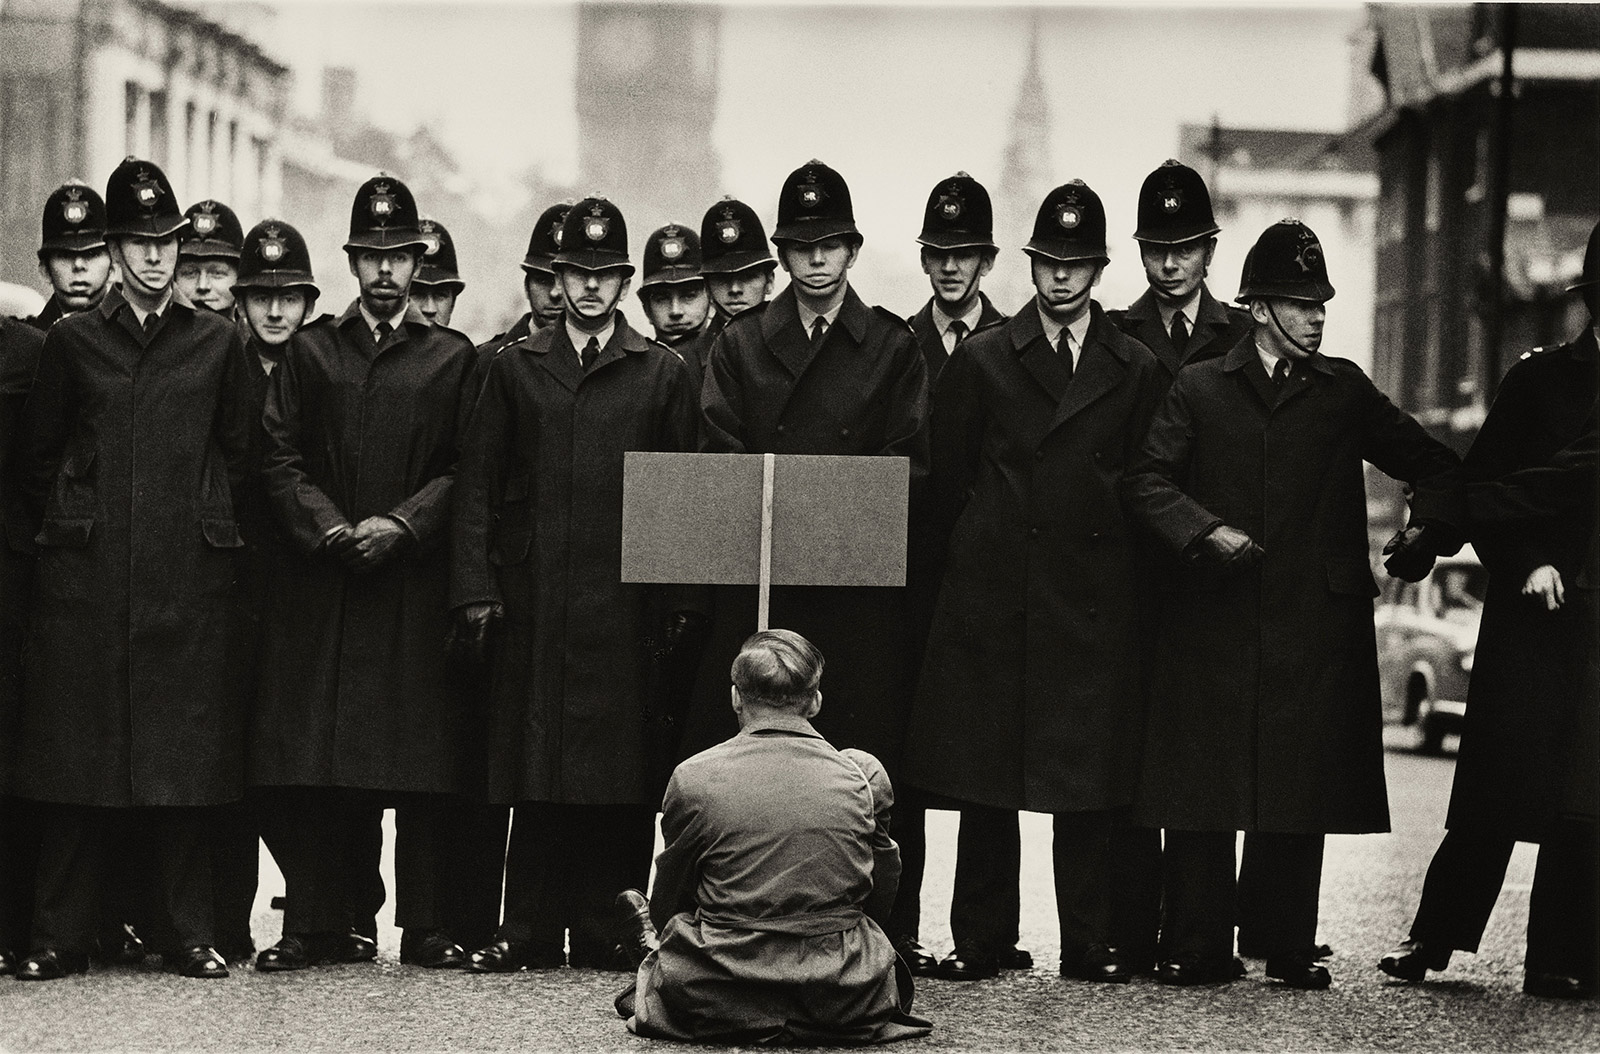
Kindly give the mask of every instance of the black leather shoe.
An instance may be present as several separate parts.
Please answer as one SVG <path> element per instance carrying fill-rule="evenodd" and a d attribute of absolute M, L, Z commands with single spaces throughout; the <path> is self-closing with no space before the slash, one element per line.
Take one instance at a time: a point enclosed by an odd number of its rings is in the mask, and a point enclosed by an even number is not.
<path fill-rule="evenodd" d="M 547 947 L 532 941 L 509 940 L 500 938 L 468 955 L 467 972 L 492 973 L 509 973 L 524 969 L 556 969 L 565 963 L 565 955 L 560 949 Z"/>
<path fill-rule="evenodd" d="M 637 889 L 628 889 L 619 893 L 615 899 L 615 905 L 619 918 L 618 940 L 625 957 L 636 969 L 659 945 L 658 935 L 651 918 L 649 900 Z"/>
<path fill-rule="evenodd" d="M 45 949 L 31 954 L 18 965 L 15 976 L 19 981 L 39 981 L 59 979 L 75 973 L 87 973 L 88 956 L 82 953 L 75 953 L 54 949 Z"/>
<path fill-rule="evenodd" d="M 107 965 L 126 966 L 137 965 L 143 961 L 147 953 L 144 943 L 138 936 L 131 925 L 124 923 L 119 929 L 110 931 L 100 938 L 97 959 L 102 963 Z"/>
<path fill-rule="evenodd" d="M 229 976 L 227 964 L 219 953 L 210 945 L 197 945 L 164 957 L 168 969 L 185 977 L 201 979 L 225 978 Z"/>
<path fill-rule="evenodd" d="M 256 950 L 252 941 L 233 940 L 220 942 L 216 946 L 217 951 L 227 963 L 234 964 L 249 963 L 255 956 Z"/>
<path fill-rule="evenodd" d="M 997 977 L 1000 969 L 997 957 L 979 948 L 967 947 L 958 947 L 938 963 L 936 977 L 953 981 L 976 981 Z"/>
<path fill-rule="evenodd" d="M 1158 964 L 1156 971 L 1156 980 L 1163 984 L 1178 986 L 1203 985 L 1230 983 L 1240 975 L 1241 963 L 1231 958 L 1214 962 L 1203 962 L 1181 959 L 1170 959 Z"/>
<path fill-rule="evenodd" d="M 1026 970 L 1034 968 L 1034 961 L 1030 951 L 1013 946 L 1000 952 L 997 958 L 999 966 L 1002 970 Z"/>
<path fill-rule="evenodd" d="M 18 968 L 19 960 L 15 953 L 8 948 L 0 948 L 0 976 L 15 974 Z"/>
<path fill-rule="evenodd" d="M 1448 948 L 1440 948 L 1418 939 L 1408 937 L 1380 959 L 1378 966 L 1381 971 L 1393 977 L 1410 982 L 1422 982 L 1428 970 L 1443 971 L 1448 965 L 1453 951 Z"/>
<path fill-rule="evenodd" d="M 1300 956 L 1285 956 L 1267 959 L 1265 966 L 1266 976 L 1289 987 L 1305 990 L 1322 990 L 1331 987 L 1331 973 L 1319 963 Z"/>
<path fill-rule="evenodd" d="M 903 938 L 894 942 L 896 951 L 906 963 L 913 976 L 931 977 L 938 976 L 939 960 L 915 938 Z"/>
<path fill-rule="evenodd" d="M 1124 984 L 1131 981 L 1133 971 L 1127 968 L 1109 947 L 1102 945 L 1089 947 L 1082 956 L 1070 961 L 1063 959 L 1060 965 L 1060 973 L 1064 978 L 1096 982 Z"/>
<path fill-rule="evenodd" d="M 448 969 L 461 968 L 466 965 L 466 956 L 462 948 L 454 942 L 440 930 L 427 930 L 417 933 L 407 932 L 402 935 L 400 954 L 400 963 L 434 969 Z"/>
<path fill-rule="evenodd" d="M 1590 998 L 1594 993 L 1594 985 L 1579 978 L 1560 974 L 1541 972 L 1526 972 L 1522 990 L 1526 994 L 1538 997 L 1573 1000 Z"/>
<path fill-rule="evenodd" d="M 294 935 L 285 935 L 274 945 L 260 952 L 256 959 L 255 967 L 258 972 L 276 972 L 295 971 L 308 968 L 313 962 L 308 940 Z"/>
<path fill-rule="evenodd" d="M 1250 958 L 1259 958 L 1263 959 L 1269 957 L 1267 950 L 1253 942 L 1240 939 L 1238 946 L 1239 955 Z M 1313 961 L 1326 959 L 1331 957 L 1333 953 L 1330 945 L 1326 943 L 1316 943 L 1307 950 L 1307 956 Z"/>
<path fill-rule="evenodd" d="M 357 963 L 374 961 L 377 956 L 376 940 L 353 931 L 336 937 L 332 948 L 322 961 L 329 963 Z"/>

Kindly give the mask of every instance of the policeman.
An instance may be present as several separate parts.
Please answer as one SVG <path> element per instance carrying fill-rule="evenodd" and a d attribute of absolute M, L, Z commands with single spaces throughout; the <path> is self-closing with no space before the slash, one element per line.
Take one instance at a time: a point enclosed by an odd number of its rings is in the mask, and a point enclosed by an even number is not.
<path fill-rule="evenodd" d="M 652 233 L 646 241 L 643 257 L 643 273 L 638 292 L 646 316 L 654 329 L 656 339 L 676 352 L 698 376 L 702 374 L 711 338 L 708 323 L 710 304 L 701 270 L 701 242 L 693 231 L 678 224 L 670 224 Z"/>
<path fill-rule="evenodd" d="M 24 417 L 27 443 L 20 470 L 29 530 L 39 548 L 38 585 L 14 784 L 18 793 L 40 803 L 43 840 L 31 952 L 17 976 L 40 981 L 83 971 L 94 929 L 97 882 L 110 833 L 141 824 L 159 876 L 153 890 L 168 967 L 190 977 L 226 977 L 228 968 L 216 952 L 206 810 L 241 797 L 243 708 L 235 673 L 235 552 L 241 544 L 232 493 L 245 472 L 253 415 L 241 341 L 233 324 L 181 302 L 173 287 L 184 220 L 163 171 L 151 162 L 128 158 L 112 173 L 107 186 L 107 238 L 123 279 L 94 309 L 62 320 L 50 330 Z"/>
<path fill-rule="evenodd" d="M 526 254 L 521 266 L 524 273 L 524 293 L 530 309 L 509 330 L 490 339 L 477 349 L 481 363 L 504 348 L 525 338 L 533 331 L 554 325 L 562 316 L 563 306 L 561 288 L 553 270 L 553 258 L 559 251 L 562 225 L 571 207 L 571 202 L 562 202 L 550 206 L 541 213 L 531 233 Z"/>
<path fill-rule="evenodd" d="M 992 205 L 986 188 L 967 173 L 961 171 L 934 186 L 927 201 L 922 230 L 918 237 L 922 269 L 929 278 L 934 295 L 910 321 L 927 364 L 930 378 L 936 380 L 955 345 L 967 335 L 1005 319 L 980 289 L 983 277 L 991 271 L 998 251 L 992 239 Z"/>
<path fill-rule="evenodd" d="M 411 296 L 418 309 L 429 322 L 442 326 L 449 326 L 459 296 L 465 287 L 465 282 L 460 278 L 453 239 L 443 224 L 424 216 L 418 224 L 427 245 L 420 268 L 413 280 Z"/>
<path fill-rule="evenodd" d="M 233 287 L 236 281 L 243 234 L 241 223 L 231 208 L 219 201 L 208 199 L 192 205 L 185 215 L 190 225 L 181 241 L 176 287 L 179 295 L 194 306 L 231 316 L 234 306 Z"/>
<path fill-rule="evenodd" d="M 60 318 L 95 307 L 106 293 L 111 269 L 111 259 L 106 246 L 105 232 L 106 216 L 104 200 L 94 189 L 77 180 L 71 180 L 54 191 L 47 199 L 43 210 L 41 243 L 38 252 L 40 273 L 51 285 L 52 295 L 39 314 L 26 320 L 34 328 L 44 331 Z"/>
<path fill-rule="evenodd" d="M 494 653 L 486 773 L 489 800 L 516 807 L 506 865 L 504 920 L 493 942 L 471 954 L 474 972 L 509 972 L 528 967 L 630 968 L 616 952 L 611 907 L 616 894 L 647 882 L 661 787 L 651 779 L 646 711 L 651 673 L 645 639 L 686 616 L 680 593 L 619 582 L 624 452 L 693 450 L 696 437 L 695 376 L 677 355 L 634 331 L 619 310 L 633 274 L 623 213 L 605 198 L 586 198 L 568 212 L 554 262 L 566 306 L 563 324 L 539 331 L 492 358 L 468 432 L 453 514 L 451 606 L 456 609 L 456 641 L 481 656 L 491 620 L 503 619 Z"/>
<path fill-rule="evenodd" d="M 1226 354 L 1179 371 L 1122 486 L 1129 514 L 1173 560 L 1162 571 L 1166 590 L 1150 676 L 1148 725 L 1135 821 L 1165 830 L 1166 904 L 1158 980 L 1172 985 L 1232 981 L 1236 831 L 1248 831 L 1257 857 L 1251 923 L 1267 976 L 1297 989 L 1326 989 L 1332 980 L 1313 952 L 1325 834 L 1388 830 L 1372 600 L 1379 592 L 1370 572 L 1363 460 L 1412 486 L 1411 524 L 1390 544 L 1389 573 L 1415 582 L 1428 572 L 1436 555 L 1459 549 L 1463 516 L 1459 459 L 1386 398 L 1354 363 L 1321 354 L 1325 304 L 1334 296 L 1321 243 L 1306 224 L 1286 219 L 1263 232 L 1245 260 L 1239 298 L 1250 305 L 1252 333 Z"/>
<path fill-rule="evenodd" d="M 269 438 L 264 478 L 289 554 L 274 567 L 251 748 L 251 780 L 269 800 L 262 822 L 288 885 L 283 938 L 256 958 L 259 970 L 298 970 L 314 964 L 372 959 L 376 949 L 365 929 L 372 925 L 373 844 L 385 807 L 396 808 L 395 922 L 402 928 L 401 962 L 426 967 L 460 967 L 465 957 L 445 928 L 451 863 L 439 847 L 461 789 L 463 709 L 444 668 L 446 562 L 440 559 L 458 453 L 457 424 L 475 393 L 473 349 L 464 335 L 425 320 L 409 300 L 409 288 L 426 246 L 411 191 L 399 180 L 381 173 L 358 188 L 345 249 L 360 295 L 338 318 L 322 318 L 294 334 L 273 379 L 263 418 Z"/>
<path fill-rule="evenodd" d="M 1161 365 L 1164 385 L 1169 383 L 1183 365 L 1223 355 L 1249 333 L 1249 312 L 1217 302 L 1205 283 L 1220 229 L 1214 219 L 1209 190 L 1198 172 L 1170 158 L 1146 177 L 1139 192 L 1135 234 L 1149 287 L 1127 310 L 1107 312 L 1113 324 L 1151 350 Z M 1142 972 L 1156 964 L 1161 902 L 1161 840 L 1159 831 L 1121 826 L 1113 834 L 1113 940 L 1126 964 Z M 1248 924 L 1241 931 L 1241 951 L 1248 950 Z M 1245 855 L 1247 873 L 1253 873 L 1248 846 Z"/>
<path fill-rule="evenodd" d="M 713 339 L 734 315 L 765 302 L 771 294 L 777 264 L 767 247 L 765 233 L 759 218 L 752 208 L 730 195 L 706 211 L 701 224 L 702 270 L 713 307 L 710 327 Z"/>

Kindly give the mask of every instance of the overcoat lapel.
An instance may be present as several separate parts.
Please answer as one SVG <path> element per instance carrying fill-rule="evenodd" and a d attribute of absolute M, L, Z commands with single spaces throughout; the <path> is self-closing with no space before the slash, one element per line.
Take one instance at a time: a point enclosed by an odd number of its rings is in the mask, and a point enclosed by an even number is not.
<path fill-rule="evenodd" d="M 761 323 L 766 344 L 776 358 L 793 377 L 798 378 L 803 374 L 815 356 L 808 337 L 800 323 L 797 300 L 791 285 L 776 297 L 769 308 L 762 314 Z"/>
<path fill-rule="evenodd" d="M 1049 394 L 1053 402 L 1059 405 L 1072 378 L 1060 362 L 1059 354 L 1047 341 L 1036 304 L 1031 303 L 1019 312 L 1010 323 L 1012 344 L 1023 366 L 1040 386 Z"/>
<path fill-rule="evenodd" d="M 1072 379 L 1056 410 L 1050 426 L 1054 429 L 1120 384 L 1126 369 L 1125 361 L 1105 338 L 1109 323 L 1096 305 L 1090 305 L 1093 313 L 1082 351 Z"/>
<path fill-rule="evenodd" d="M 561 384 L 570 391 L 576 392 L 583 378 L 583 371 L 579 362 L 577 350 L 573 346 L 563 323 L 550 327 L 550 339 L 540 341 L 537 336 L 529 338 L 525 345 L 535 356 L 537 362 Z"/>

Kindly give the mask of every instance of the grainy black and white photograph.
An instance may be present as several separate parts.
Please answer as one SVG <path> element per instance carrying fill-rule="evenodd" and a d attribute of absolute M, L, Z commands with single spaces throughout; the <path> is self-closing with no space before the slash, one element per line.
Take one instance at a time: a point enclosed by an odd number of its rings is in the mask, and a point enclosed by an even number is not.
<path fill-rule="evenodd" d="M 1596 365 L 1600 319 L 1600 4 L 547 0 L 0 0 L 0 1052 L 623 1052 L 885 1045 L 913 1051 L 1600 1051 L 1600 551 Z"/>

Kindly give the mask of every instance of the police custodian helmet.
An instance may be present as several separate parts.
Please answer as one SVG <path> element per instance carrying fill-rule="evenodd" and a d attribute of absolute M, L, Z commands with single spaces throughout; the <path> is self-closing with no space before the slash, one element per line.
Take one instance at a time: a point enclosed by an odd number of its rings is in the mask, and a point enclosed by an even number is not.
<path fill-rule="evenodd" d="M 291 225 L 278 219 L 266 219 L 255 225 L 243 238 L 235 290 L 305 288 L 313 298 L 321 294 L 314 281 L 309 253 L 304 237 Z"/>
<path fill-rule="evenodd" d="M 1267 228 L 1248 252 L 1244 262 L 1237 300 L 1242 303 L 1260 297 L 1272 297 L 1321 303 L 1332 299 L 1336 293 L 1329 280 L 1324 253 L 1315 233 L 1298 219 L 1284 219 Z"/>
<path fill-rule="evenodd" d="M 916 240 L 923 246 L 941 249 L 975 248 L 993 251 L 997 249 L 992 240 L 993 212 L 989 194 L 980 183 L 963 170 L 936 185 L 930 194 L 925 209 L 922 229 Z"/>
<path fill-rule="evenodd" d="M 1586 246 L 1581 273 L 1577 281 L 1568 287 L 1569 291 L 1600 285 L 1600 223 L 1597 223 L 1591 232 Z"/>
<path fill-rule="evenodd" d="M 559 238 L 560 250 L 553 259 L 553 265 L 594 271 L 615 269 L 624 270 L 631 275 L 635 269 L 628 258 L 626 225 L 620 209 L 604 197 L 592 196 L 582 200 L 572 207 L 563 222 Z"/>
<path fill-rule="evenodd" d="M 111 236 L 131 236 L 163 238 L 176 234 L 187 226 L 187 220 L 178 208 L 170 183 L 162 170 L 154 163 L 129 156 L 122 161 L 109 177 L 105 196 L 106 208 L 106 235 Z"/>
<path fill-rule="evenodd" d="M 1221 230 L 1215 221 L 1209 192 L 1203 179 L 1198 172 L 1174 159 L 1169 159 L 1145 178 L 1138 197 L 1136 240 L 1156 244 L 1175 245 L 1215 235 Z"/>
<path fill-rule="evenodd" d="M 183 235 L 180 245 L 180 258 L 217 258 L 236 259 L 240 257 L 243 239 L 242 224 L 233 210 L 221 202 L 207 198 L 191 206 L 185 213 L 190 229 Z"/>
<path fill-rule="evenodd" d="M 74 179 L 59 187 L 47 198 L 43 212 L 39 253 L 42 260 L 50 252 L 81 253 L 105 249 L 106 208 L 104 201 L 96 191 L 81 181 Z"/>
<path fill-rule="evenodd" d="M 380 250 L 412 246 L 424 251 L 427 244 L 420 231 L 418 210 L 412 193 L 401 180 L 381 172 L 358 187 L 353 203 L 348 240 L 344 246 L 344 250 L 376 249 Z"/>
<path fill-rule="evenodd" d="M 641 292 L 651 286 L 683 283 L 702 280 L 701 267 L 701 243 L 696 234 L 688 228 L 677 224 L 669 224 L 652 233 L 646 242 L 643 254 Z"/>
<path fill-rule="evenodd" d="M 1037 213 L 1032 237 L 1023 250 L 1031 256 L 1040 256 L 1066 262 L 1096 260 L 1103 264 L 1109 262 L 1106 246 L 1106 215 L 1100 197 L 1081 180 L 1075 179 L 1049 192 Z"/>
<path fill-rule="evenodd" d="M 522 267 L 525 272 L 552 272 L 554 256 L 560 251 L 562 226 L 572 207 L 572 202 L 566 201 L 547 207 L 539 216 L 533 227 Z"/>
<path fill-rule="evenodd" d="M 776 262 L 767 246 L 765 234 L 759 217 L 750 206 L 730 196 L 726 196 L 708 210 L 702 220 L 700 237 L 702 254 L 701 268 L 703 273 L 729 274 L 761 266 L 776 270 Z"/>
<path fill-rule="evenodd" d="M 458 295 L 465 287 L 465 282 L 460 278 L 453 240 L 444 225 L 436 220 L 425 217 L 419 220 L 419 230 L 426 246 L 422 260 L 413 280 L 413 284 L 446 286 L 453 287 Z"/>
<path fill-rule="evenodd" d="M 845 235 L 861 238 L 854 221 L 852 202 L 847 184 L 839 173 L 820 161 L 813 159 L 790 174 L 784 182 L 779 198 L 777 223 L 770 240 L 777 244 L 788 242 L 805 244 Z"/>

